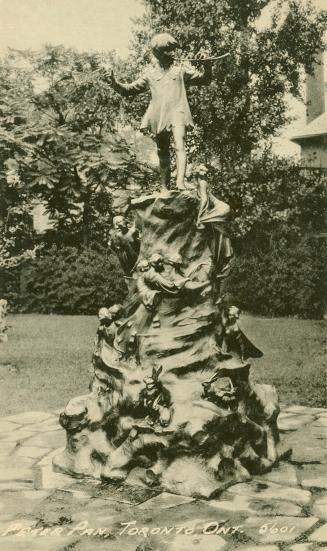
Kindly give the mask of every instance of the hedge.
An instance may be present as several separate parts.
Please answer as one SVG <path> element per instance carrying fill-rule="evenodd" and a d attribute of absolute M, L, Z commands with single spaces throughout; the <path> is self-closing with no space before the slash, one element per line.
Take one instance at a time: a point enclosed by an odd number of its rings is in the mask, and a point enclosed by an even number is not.
<path fill-rule="evenodd" d="M 327 242 L 326 238 L 315 236 L 296 236 L 285 238 L 277 234 L 272 240 L 271 245 L 264 253 L 253 250 L 247 254 L 245 250 L 236 258 L 229 278 L 224 282 L 224 291 L 230 295 L 230 299 L 243 309 L 252 313 L 269 316 L 296 316 L 302 318 L 314 318 L 321 319 L 327 310 Z"/>
<path fill-rule="evenodd" d="M 236 256 L 230 276 L 224 281 L 223 292 L 228 294 L 233 303 L 250 313 L 272 316 L 295 316 L 303 318 L 321 318 L 327 311 L 327 240 L 313 235 L 302 235 L 295 230 L 285 226 L 272 232 L 268 241 L 266 234 L 260 241 L 257 234 L 254 240 L 246 240 L 236 243 Z M 53 246 L 48 252 L 21 267 L 6 271 L 2 296 L 8 299 L 11 311 L 18 312 L 31 312 L 63 314 L 96 314 L 99 307 L 123 301 L 127 291 L 123 275 L 115 256 L 103 250 L 99 251 L 89 247 L 84 249 Z"/>
<path fill-rule="evenodd" d="M 22 312 L 37 312 L 47 314 L 95 314 L 100 306 L 107 306 L 123 301 L 127 291 L 122 273 L 116 257 L 103 251 L 98 251 L 91 248 L 80 249 L 72 247 L 59 248 L 54 246 L 42 256 L 31 261 L 23 267 L 7 274 L 5 284 L 5 297 L 9 301 L 11 311 Z"/>

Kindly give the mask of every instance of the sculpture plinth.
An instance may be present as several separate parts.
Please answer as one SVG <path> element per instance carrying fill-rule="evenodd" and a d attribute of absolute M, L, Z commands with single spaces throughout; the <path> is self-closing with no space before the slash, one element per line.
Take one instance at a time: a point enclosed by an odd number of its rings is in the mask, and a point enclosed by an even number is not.
<path fill-rule="evenodd" d="M 188 191 L 168 191 L 132 200 L 129 207 L 134 214 L 135 224 L 130 228 L 121 216 L 116 217 L 112 238 L 112 246 L 117 252 L 126 275 L 129 292 L 126 304 L 100 310 L 100 323 L 96 338 L 93 361 L 94 373 L 90 393 L 70 401 L 59 420 L 67 432 L 67 448 L 54 461 L 54 469 L 77 476 L 91 476 L 122 483 L 136 466 L 144 468 L 144 482 L 179 494 L 212 497 L 233 483 L 249 479 L 252 474 L 265 472 L 276 462 L 278 437 L 277 420 L 279 408 L 275 389 L 268 385 L 253 384 L 249 376 L 251 357 L 259 357 L 263 354 L 250 342 L 238 326 L 238 308 L 225 304 L 220 294 L 221 281 L 228 273 L 232 252 L 226 229 L 229 207 L 210 193 L 202 181 L 195 189 Z"/>

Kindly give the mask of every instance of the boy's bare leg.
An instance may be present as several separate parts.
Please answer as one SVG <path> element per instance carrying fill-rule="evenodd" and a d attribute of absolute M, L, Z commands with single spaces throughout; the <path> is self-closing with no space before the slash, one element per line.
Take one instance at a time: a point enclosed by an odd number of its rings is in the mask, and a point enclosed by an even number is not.
<path fill-rule="evenodd" d="M 184 181 L 185 177 L 187 161 L 186 152 L 186 129 L 184 125 L 180 125 L 176 126 L 173 126 L 172 131 L 175 145 L 176 157 L 177 173 L 177 177 L 176 184 L 178 189 L 185 189 Z"/>
<path fill-rule="evenodd" d="M 156 137 L 157 151 L 159 159 L 160 172 L 161 182 L 163 187 L 169 188 L 171 174 L 170 155 L 170 134 L 165 131 L 157 135 Z"/>

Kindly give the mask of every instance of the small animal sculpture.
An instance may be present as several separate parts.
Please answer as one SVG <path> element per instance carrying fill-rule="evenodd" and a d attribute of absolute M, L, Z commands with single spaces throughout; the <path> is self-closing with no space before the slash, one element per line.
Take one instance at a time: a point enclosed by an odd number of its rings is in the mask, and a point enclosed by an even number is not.
<path fill-rule="evenodd" d="M 241 357 L 242 362 L 244 362 L 244 355 L 245 349 L 244 342 L 242 337 L 242 333 L 239 327 L 238 322 L 240 315 L 240 310 L 235 306 L 230 306 L 225 310 L 223 317 L 223 323 L 225 330 L 225 338 L 227 342 L 227 349 L 232 342 L 237 343 Z"/>
<path fill-rule="evenodd" d="M 144 377 L 145 388 L 141 390 L 139 397 L 140 404 L 144 409 L 147 414 L 146 421 L 151 425 L 158 423 L 163 427 L 167 427 L 171 420 L 173 411 L 172 410 L 171 395 L 168 389 L 166 389 L 158 379 L 163 369 L 161 365 L 159 368 L 153 367 L 152 373 L 151 377 Z"/>
<path fill-rule="evenodd" d="M 235 306 L 223 306 L 221 318 L 222 326 L 222 332 L 220 338 L 222 341 L 222 350 L 227 353 L 236 354 L 241 360 L 244 365 L 249 358 L 258 358 L 263 356 L 263 353 L 248 339 L 240 328 L 239 324 L 240 310 Z"/>
<path fill-rule="evenodd" d="M 234 409 L 237 404 L 235 390 L 230 379 L 229 382 L 229 386 L 224 388 L 216 388 L 212 389 L 212 385 L 215 381 L 221 377 L 219 371 L 214 373 L 212 377 L 207 381 L 202 382 L 203 391 L 202 395 L 202 399 L 207 400 L 213 403 L 219 407 L 230 409 Z"/>

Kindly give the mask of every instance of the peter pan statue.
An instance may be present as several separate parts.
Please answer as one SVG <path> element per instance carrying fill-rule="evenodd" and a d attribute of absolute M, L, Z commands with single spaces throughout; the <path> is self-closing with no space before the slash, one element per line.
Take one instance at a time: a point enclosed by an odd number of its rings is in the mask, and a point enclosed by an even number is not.
<path fill-rule="evenodd" d="M 112 87 L 123 96 L 133 96 L 150 90 L 151 96 L 151 101 L 141 123 L 141 130 L 148 129 L 154 136 L 156 141 L 160 167 L 161 180 L 163 187 L 169 187 L 171 169 L 170 164 L 170 154 L 169 150 L 171 135 L 173 135 L 176 155 L 177 173 L 177 189 L 185 189 L 184 182 L 187 161 L 185 145 L 187 128 L 192 127 L 193 122 L 187 98 L 186 91 L 186 86 L 209 84 L 212 78 L 211 63 L 212 59 L 203 60 L 203 70 L 198 70 L 187 64 L 175 64 L 174 52 L 178 46 L 177 42 L 168 32 L 154 35 L 151 41 L 151 47 L 156 63 L 147 67 L 139 78 L 130 84 L 125 84 L 117 81 L 112 71 L 109 77 Z"/>

